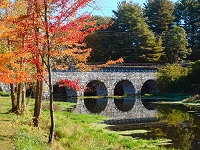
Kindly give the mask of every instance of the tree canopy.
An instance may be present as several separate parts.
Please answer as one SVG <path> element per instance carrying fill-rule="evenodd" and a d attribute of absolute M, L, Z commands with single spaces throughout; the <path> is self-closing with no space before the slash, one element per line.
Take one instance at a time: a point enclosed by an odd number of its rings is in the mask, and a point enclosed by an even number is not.
<path fill-rule="evenodd" d="M 123 57 L 124 61 L 129 63 L 132 62 L 153 62 L 158 61 L 160 57 L 162 54 L 163 49 L 162 44 L 160 37 L 155 36 L 149 28 L 146 22 L 146 18 L 144 16 L 142 9 L 139 5 L 135 3 L 122 1 L 118 6 L 118 10 L 117 11 L 113 11 L 114 15 L 114 17 L 110 19 L 113 23 L 109 28 L 103 31 L 101 30 L 100 32 L 96 32 L 95 36 L 101 37 L 102 42 L 101 47 L 102 51 L 101 55 L 106 58 L 109 59 L 116 59 L 120 57 Z"/>
<path fill-rule="evenodd" d="M 187 56 L 191 54 L 191 49 L 186 47 L 188 46 L 188 40 L 186 38 L 187 35 L 184 29 L 178 26 L 174 26 L 174 29 L 170 30 L 166 35 L 166 43 L 165 52 L 167 56 L 168 60 L 168 62 L 173 63 L 177 63 L 179 61 L 184 60 L 182 59 L 187 58 Z"/>
<path fill-rule="evenodd" d="M 182 45 L 187 48 L 180 50 L 185 52 L 186 55 L 180 59 L 186 60 L 190 60 L 195 61 L 200 59 L 200 44 L 199 40 L 200 24 L 199 14 L 200 10 L 200 5 L 198 0 L 181 0 L 174 3 L 169 0 L 150 0 L 145 2 L 142 8 L 140 5 L 131 1 L 128 2 L 124 0 L 118 4 L 117 10 L 113 10 L 113 16 L 111 17 L 112 25 L 107 29 L 96 32 L 93 36 L 100 41 L 97 48 L 95 48 L 102 58 L 101 60 L 104 61 L 111 59 L 118 58 L 120 54 L 124 58 L 125 62 L 169 62 L 175 62 L 168 59 L 169 54 L 170 53 L 166 54 L 171 46 L 175 41 L 169 42 L 169 36 L 172 36 L 171 32 L 174 32 L 174 26 L 178 26 L 182 28 L 187 34 L 181 34 L 181 38 L 188 42 Z M 94 52 L 91 56 L 90 61 L 99 61 L 99 57 Z M 92 41 L 91 44 L 88 40 L 87 44 L 92 45 Z M 178 48 L 176 53 L 180 52 Z M 175 42 L 174 45 L 178 45 Z M 184 50 L 189 49 L 186 51 Z"/>
<path fill-rule="evenodd" d="M 145 3 L 144 8 L 145 12 L 145 16 L 146 16 L 148 21 L 147 21 L 151 29 L 154 33 L 161 33 L 170 29 L 170 27 L 173 23 L 174 19 L 173 13 L 174 15 L 174 4 L 169 0 L 149 0 Z"/>

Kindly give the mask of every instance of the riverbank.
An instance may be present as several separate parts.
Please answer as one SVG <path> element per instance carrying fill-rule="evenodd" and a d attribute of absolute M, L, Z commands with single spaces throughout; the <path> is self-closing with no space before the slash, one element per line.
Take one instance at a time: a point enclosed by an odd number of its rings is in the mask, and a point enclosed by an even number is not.
<path fill-rule="evenodd" d="M 192 93 L 159 93 L 157 94 L 146 94 L 143 96 L 142 97 L 142 98 L 146 98 L 155 99 L 153 98 L 157 99 L 171 101 L 181 101 L 191 96 L 192 96 L 196 95 Z"/>
<path fill-rule="evenodd" d="M 71 108 L 71 103 L 61 102 L 55 102 L 55 116 L 56 122 L 55 137 L 54 144 L 50 146 L 47 143 L 48 139 L 48 135 L 50 123 L 48 105 L 49 107 L 48 101 L 43 101 L 43 105 L 41 114 L 40 125 L 38 128 L 32 127 L 32 118 L 34 102 L 31 99 L 27 107 L 27 111 L 22 115 L 16 115 L 12 113 L 8 113 L 11 106 L 10 102 L 10 98 L 4 98 L 0 97 L 0 102 L 1 106 L 0 113 L 0 146 L 1 144 L 0 150 L 11 149 L 24 150 L 22 149 L 37 150 L 89 150 L 93 149 L 98 150 L 103 150 L 107 149 L 114 150 L 126 150 L 130 149 L 139 150 L 144 150 L 151 149 L 156 150 L 165 149 L 157 145 L 163 144 L 157 140 L 150 140 L 134 139 L 128 136 L 127 137 L 119 135 L 117 132 L 109 131 L 105 129 L 105 125 L 101 124 L 106 117 L 95 115 L 77 114 L 66 111 L 70 106 Z"/>

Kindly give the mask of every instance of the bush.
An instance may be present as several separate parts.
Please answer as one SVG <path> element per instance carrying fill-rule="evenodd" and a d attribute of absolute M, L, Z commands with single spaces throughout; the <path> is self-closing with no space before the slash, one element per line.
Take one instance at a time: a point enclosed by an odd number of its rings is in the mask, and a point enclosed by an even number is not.
<path fill-rule="evenodd" d="M 164 68 L 159 69 L 157 75 L 160 88 L 161 92 L 175 92 L 173 93 L 180 92 L 186 92 L 198 94 L 200 93 L 200 60 L 191 63 L 188 68 L 187 68 L 180 66 L 174 64 L 170 65 L 169 64 Z"/>
<path fill-rule="evenodd" d="M 194 61 L 191 65 L 191 68 L 187 77 L 187 82 L 186 82 L 189 86 L 188 85 L 188 90 L 191 90 L 195 92 L 196 93 L 200 93 L 200 77 L 199 79 L 200 75 L 200 60 L 199 60 L 195 62 Z"/>
<path fill-rule="evenodd" d="M 9 97 L 10 95 L 10 93 L 8 92 L 4 92 L 0 91 L 0 96 L 5 97 Z"/>
<path fill-rule="evenodd" d="M 186 77 L 188 74 L 189 69 L 175 64 L 168 64 L 165 68 L 161 68 L 159 69 L 157 74 L 158 80 L 157 80 L 159 84 L 160 88 L 161 91 L 166 92 L 177 92 L 183 90 L 180 88 L 182 88 L 179 83 L 181 82 L 182 78 Z"/>

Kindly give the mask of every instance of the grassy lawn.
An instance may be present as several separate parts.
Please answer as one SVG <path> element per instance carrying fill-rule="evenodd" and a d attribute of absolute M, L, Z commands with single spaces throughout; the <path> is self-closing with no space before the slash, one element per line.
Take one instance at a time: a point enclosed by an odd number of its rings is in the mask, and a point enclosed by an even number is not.
<path fill-rule="evenodd" d="M 9 110 L 11 105 L 10 106 L 9 99 L 7 98 L 0 98 L 0 107 L 1 105 L 0 114 L 0 143 L 1 147 L 0 145 L 0 150 L 7 150 L 11 149 L 10 150 L 14 148 L 13 137 L 14 139 L 15 131 L 15 127 L 16 127 L 14 122 L 13 121 L 13 116 L 14 116 L 13 114 L 9 114 Z"/>
<path fill-rule="evenodd" d="M 40 121 L 40 126 L 37 128 L 33 127 L 32 124 L 33 107 L 34 101 L 30 100 L 29 104 L 26 110 L 23 115 L 17 115 L 8 112 L 11 107 L 10 98 L 6 98 L 0 97 L 0 102 L 1 106 L 0 113 L 0 150 L 10 150 L 14 149 L 21 150 L 129 150 L 127 149 L 136 150 L 150 150 L 148 149 L 158 150 L 165 149 L 157 146 L 155 146 L 161 142 L 157 140 L 150 140 L 134 139 L 130 137 L 126 137 L 119 135 L 117 132 L 107 131 L 101 123 L 105 119 L 103 116 L 95 115 L 78 114 L 67 112 L 65 108 L 71 107 L 71 103 L 59 102 L 54 102 L 55 106 L 55 116 L 56 124 L 54 145 L 47 145 L 50 122 L 49 113 L 48 107 L 49 105 L 48 101 L 43 101 L 41 116 Z"/>

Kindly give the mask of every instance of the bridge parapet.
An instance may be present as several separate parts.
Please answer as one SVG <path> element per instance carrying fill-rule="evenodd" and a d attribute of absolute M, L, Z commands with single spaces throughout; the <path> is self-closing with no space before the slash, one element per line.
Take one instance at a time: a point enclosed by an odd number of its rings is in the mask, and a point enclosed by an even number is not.
<path fill-rule="evenodd" d="M 157 71 L 159 67 L 160 68 L 165 66 L 165 64 L 154 64 L 149 63 L 145 64 L 146 63 L 142 64 L 141 63 L 137 64 L 121 64 L 111 65 L 107 67 L 102 67 L 98 69 L 89 71 L 87 72 L 138 72 L 142 71 L 140 72 L 147 71 L 145 72 Z M 71 67 L 67 69 L 69 70 L 64 70 L 62 71 L 74 72 L 78 72 L 80 71 L 74 68 L 76 67 L 71 66 Z M 98 64 L 99 63 L 95 64 L 91 63 L 93 64 L 89 64 L 89 66 L 94 67 L 98 65 Z"/>

